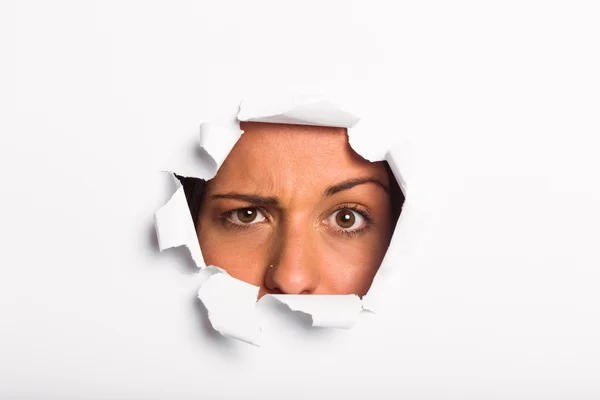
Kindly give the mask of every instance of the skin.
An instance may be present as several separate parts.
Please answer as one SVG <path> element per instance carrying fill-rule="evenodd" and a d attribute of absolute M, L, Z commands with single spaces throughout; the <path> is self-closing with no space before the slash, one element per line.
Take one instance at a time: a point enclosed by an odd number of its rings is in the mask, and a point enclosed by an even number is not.
<path fill-rule="evenodd" d="M 362 297 L 366 294 L 389 246 L 393 227 L 388 175 L 383 162 L 372 163 L 359 156 L 349 145 L 345 128 L 242 122 L 240 127 L 244 132 L 213 179 L 208 184 L 196 227 L 205 263 L 221 267 L 234 277 L 260 287 L 259 298 L 266 294 L 356 294 Z"/>

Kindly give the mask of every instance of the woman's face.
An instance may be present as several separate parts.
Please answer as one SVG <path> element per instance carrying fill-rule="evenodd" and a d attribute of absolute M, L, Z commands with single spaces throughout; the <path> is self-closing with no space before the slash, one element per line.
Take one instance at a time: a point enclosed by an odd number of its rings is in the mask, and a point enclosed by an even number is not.
<path fill-rule="evenodd" d="M 205 263 L 225 269 L 231 276 L 260 287 L 260 296 L 267 294 L 366 294 L 387 250 L 392 235 L 393 223 L 388 173 L 383 162 L 372 163 L 359 156 L 349 145 L 346 129 L 338 128 L 247 122 L 240 125 L 244 132 L 213 179 L 208 182 L 198 220 L 197 231 Z"/>

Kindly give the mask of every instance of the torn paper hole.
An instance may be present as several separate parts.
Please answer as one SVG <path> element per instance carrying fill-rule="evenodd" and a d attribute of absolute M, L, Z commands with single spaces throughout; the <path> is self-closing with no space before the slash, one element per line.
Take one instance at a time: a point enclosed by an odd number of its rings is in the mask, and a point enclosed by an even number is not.
<path fill-rule="evenodd" d="M 183 245 L 188 247 L 196 264 L 206 277 L 197 295 L 207 308 L 212 326 L 223 335 L 254 344 L 258 344 L 261 325 L 258 310 L 262 305 L 258 300 L 260 287 L 230 276 L 227 264 L 205 268 L 201 248 L 212 249 L 219 246 L 218 241 L 209 246 L 200 245 L 184 192 L 183 186 L 179 185 L 171 200 L 156 213 L 156 227 L 161 249 Z M 359 118 L 347 110 L 325 99 L 312 97 L 296 97 L 267 101 L 242 101 L 237 120 L 254 123 L 303 125 L 307 127 L 324 127 L 347 128 L 349 138 L 353 137 L 353 129 L 359 122 Z M 314 326 L 329 328 L 352 328 L 363 309 L 373 310 L 377 303 L 370 291 L 362 300 L 357 295 L 311 295 L 275 294 L 269 295 L 293 310 L 310 315 Z M 192 161 L 180 160 L 178 165 L 188 166 L 184 173 L 180 173 L 175 167 L 168 170 L 185 177 L 206 180 L 213 179 L 242 135 L 242 130 L 228 128 L 210 123 L 204 123 L 201 128 L 200 145 L 212 162 L 200 167 Z M 360 154 L 383 154 L 391 169 L 393 180 L 398 182 L 402 192 L 405 196 L 408 188 L 405 179 L 399 172 L 399 164 L 389 152 L 393 139 L 388 142 L 381 140 L 369 143 L 368 148 L 361 148 L 362 141 L 354 141 L 360 144 L 355 148 L 350 139 L 353 150 Z M 249 215 L 237 214 L 231 218 L 256 218 L 257 211 L 245 211 Z M 387 265 L 385 255 L 378 270 L 388 271 L 398 266 Z M 372 285 L 381 286 L 377 271 Z M 347 219 L 362 218 L 356 213 L 353 218 L 348 212 Z M 233 249 L 232 253 L 243 252 L 243 247 Z M 364 306 L 368 298 L 368 307 Z"/>

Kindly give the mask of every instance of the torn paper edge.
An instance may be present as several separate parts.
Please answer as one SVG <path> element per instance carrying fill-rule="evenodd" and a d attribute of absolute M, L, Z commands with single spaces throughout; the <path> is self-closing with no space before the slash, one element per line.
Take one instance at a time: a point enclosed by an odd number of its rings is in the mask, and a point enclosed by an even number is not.
<path fill-rule="evenodd" d="M 322 295 L 314 294 L 312 295 L 266 295 L 263 297 L 272 297 L 288 307 L 290 310 L 305 313 L 311 317 L 313 327 L 345 329 L 350 329 L 357 323 L 360 313 L 363 309 L 362 300 L 356 295 Z"/>
<path fill-rule="evenodd" d="M 215 165 L 214 171 L 210 171 L 210 174 L 195 177 L 207 180 L 212 179 L 215 175 L 240 137 L 243 132 L 238 129 L 237 131 L 211 122 L 206 122 L 201 124 L 199 141 L 200 147 L 206 151 L 207 155 L 211 157 Z"/>
<path fill-rule="evenodd" d="M 204 266 L 203 256 L 201 252 L 194 225 L 185 194 L 183 185 L 173 176 L 176 186 L 176 190 L 167 203 L 156 212 L 154 217 L 159 249 L 161 252 L 167 249 L 183 246 L 187 247 L 193 260 L 197 266 Z"/>
<path fill-rule="evenodd" d="M 198 297 L 207 309 L 209 321 L 214 329 L 224 335 L 254 345 L 258 345 L 261 328 L 257 315 L 256 304 L 260 288 L 230 276 L 227 272 L 218 267 L 209 266 L 202 270 L 204 281 L 198 291 Z"/>
<path fill-rule="evenodd" d="M 196 178 L 205 180 L 209 180 L 213 178 L 242 134 L 244 132 L 238 128 L 234 128 L 227 125 L 211 122 L 202 122 L 199 128 L 199 135 L 190 143 L 185 143 L 185 147 L 173 156 L 163 171 L 172 173 L 183 177 Z"/>
<path fill-rule="evenodd" d="M 266 300 L 270 297 L 285 305 L 292 311 L 300 312 L 309 316 L 314 327 L 349 329 L 355 325 L 362 310 L 362 303 L 359 297 L 355 295 L 275 295 L 267 294 L 257 301 L 260 288 L 251 284 L 232 277 L 223 269 L 213 266 L 208 266 L 200 272 L 203 282 L 198 292 L 198 297 L 203 303 L 208 312 L 208 318 L 213 328 L 224 336 L 239 340 L 253 345 L 258 346 L 262 329 L 259 312 Z"/>
<path fill-rule="evenodd" d="M 232 277 L 223 269 L 213 266 L 206 268 L 182 186 L 177 180 L 177 190 L 167 204 L 157 212 L 155 218 L 160 250 L 183 245 L 188 248 L 196 265 L 200 268 L 205 280 L 198 292 L 198 296 L 207 309 L 211 326 L 224 336 L 240 340 L 258 346 L 261 327 L 256 308 L 262 305 L 257 300 L 259 287 L 250 284 Z M 352 128 L 358 124 L 360 118 L 324 98 L 314 97 L 305 97 L 245 100 L 241 102 L 237 120 L 243 121 L 341 127 L 347 128 L 349 137 L 353 137 Z M 378 303 L 373 293 L 380 285 L 382 272 L 391 268 L 386 262 L 391 244 L 368 293 L 362 300 L 355 295 L 269 295 L 293 310 L 307 314 L 312 318 L 312 326 L 347 329 L 354 327 L 362 310 L 376 311 Z M 207 180 L 212 179 L 243 132 L 208 122 L 201 124 L 199 145 L 211 159 L 213 168 L 200 170 L 184 175 Z M 393 243 L 406 218 L 407 205 L 412 195 L 408 193 L 407 183 L 389 150 L 393 146 L 389 143 L 378 143 L 381 148 L 370 154 L 386 154 L 370 161 L 387 161 L 405 196 L 405 202 L 392 239 Z M 363 155 L 366 151 L 361 145 L 353 144 L 351 139 L 350 144 L 358 154 Z"/>
<path fill-rule="evenodd" d="M 313 96 L 297 96 L 295 97 L 283 97 L 276 102 L 255 98 L 242 101 L 237 118 L 240 121 L 246 121 L 289 124 L 351 128 L 359 122 L 359 118 L 341 106 L 332 103 L 326 99 Z"/>

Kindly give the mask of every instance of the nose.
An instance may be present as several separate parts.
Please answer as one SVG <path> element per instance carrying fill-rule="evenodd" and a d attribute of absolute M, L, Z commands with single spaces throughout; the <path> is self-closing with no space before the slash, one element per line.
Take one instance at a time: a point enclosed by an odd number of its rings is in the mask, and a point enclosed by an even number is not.
<path fill-rule="evenodd" d="M 265 274 L 265 285 L 268 293 L 281 294 L 311 294 L 318 288 L 320 279 L 320 259 L 316 241 L 316 234 L 301 221 L 281 228 L 281 233 L 276 241 L 276 247 L 275 256 Z"/>

